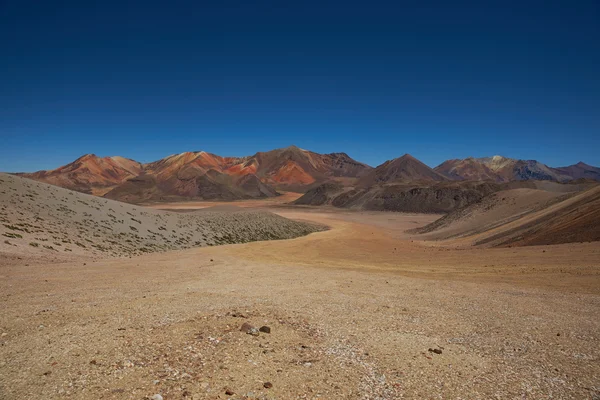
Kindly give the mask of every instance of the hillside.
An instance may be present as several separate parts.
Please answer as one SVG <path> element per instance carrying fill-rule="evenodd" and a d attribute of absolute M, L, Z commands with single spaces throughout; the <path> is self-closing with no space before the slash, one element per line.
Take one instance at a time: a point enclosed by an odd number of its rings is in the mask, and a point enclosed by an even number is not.
<path fill-rule="evenodd" d="M 408 154 L 406 154 L 401 157 L 387 161 L 374 169 L 366 173 L 358 182 L 358 186 L 363 187 L 369 187 L 374 185 L 383 183 L 404 182 L 433 181 L 444 181 L 449 179 L 435 171 L 420 161 Z"/>
<path fill-rule="evenodd" d="M 129 179 L 139 175 L 143 170 L 143 165 L 135 161 L 121 157 L 107 157 L 101 158 L 93 154 L 86 154 L 71 163 L 53 170 L 45 171 L 40 171 L 28 174 L 24 173 L 19 175 L 32 179 L 85 193 L 102 195 L 105 189 L 113 187 L 124 182 Z"/>
<path fill-rule="evenodd" d="M 502 184 L 487 182 L 434 182 L 429 184 L 425 183 L 403 183 L 380 185 L 376 185 L 366 188 L 344 188 L 339 185 L 329 183 L 310 190 L 293 203 L 299 205 L 320 205 L 329 204 L 336 207 L 360 210 L 435 213 L 446 213 L 451 211 L 479 201 L 485 196 L 515 183 Z M 534 185 L 528 183 L 519 185 Z"/>
<path fill-rule="evenodd" d="M 595 185 L 585 191 L 568 193 L 535 189 L 516 189 L 497 192 L 486 197 L 482 201 L 454 211 L 434 222 L 414 232 L 422 234 L 424 240 L 444 240 L 456 243 L 492 246 L 520 246 L 592 241 L 600 241 L 600 186 Z"/>
<path fill-rule="evenodd" d="M 89 255 L 128 256 L 151 252 L 263 240 L 284 239 L 297 237 L 323 229 L 316 226 L 290 220 L 265 211 L 254 211 L 235 208 L 228 211 L 210 209 L 192 213 L 177 213 L 144 208 L 80 193 L 15 176 L 0 173 L 0 216 L 2 239 L 0 254 L 9 255 L 19 254 L 31 257 L 65 258 L 74 255 Z"/>

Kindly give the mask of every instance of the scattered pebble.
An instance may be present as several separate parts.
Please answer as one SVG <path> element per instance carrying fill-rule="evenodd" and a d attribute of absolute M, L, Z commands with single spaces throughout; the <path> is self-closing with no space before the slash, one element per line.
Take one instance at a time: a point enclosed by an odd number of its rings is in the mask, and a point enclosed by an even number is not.
<path fill-rule="evenodd" d="M 271 331 L 271 328 L 268 326 L 263 326 L 262 327 L 261 326 L 259 330 L 260 332 L 269 333 L 270 335 Z"/>
<path fill-rule="evenodd" d="M 163 400 L 163 399 L 162 395 L 158 394 L 153 395 L 150 399 L 153 400 Z"/>
<path fill-rule="evenodd" d="M 270 382 L 266 382 L 263 384 L 264 388 L 267 388 L 268 389 L 273 387 L 273 384 Z"/>

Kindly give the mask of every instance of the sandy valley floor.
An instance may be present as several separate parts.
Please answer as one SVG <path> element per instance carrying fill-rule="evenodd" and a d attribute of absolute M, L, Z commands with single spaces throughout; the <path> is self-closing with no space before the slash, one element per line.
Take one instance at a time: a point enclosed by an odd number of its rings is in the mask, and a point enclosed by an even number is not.
<path fill-rule="evenodd" d="M 3 265 L 0 269 L 0 399 L 144 399 L 159 394 L 165 399 L 449 399 L 544 399 L 549 398 L 600 399 L 600 242 L 498 249 L 475 249 L 415 240 L 403 231 L 431 222 L 438 216 L 285 207 L 274 202 L 266 206 L 284 217 L 327 224 L 332 229 L 292 240 L 259 242 L 156 253 L 131 258 L 75 259 L 65 263 Z M 254 336 L 239 331 L 244 322 L 271 328 L 271 332 Z M 188 203 L 169 207 L 188 209 L 205 205 Z M 236 204 L 256 207 L 262 204 Z"/>

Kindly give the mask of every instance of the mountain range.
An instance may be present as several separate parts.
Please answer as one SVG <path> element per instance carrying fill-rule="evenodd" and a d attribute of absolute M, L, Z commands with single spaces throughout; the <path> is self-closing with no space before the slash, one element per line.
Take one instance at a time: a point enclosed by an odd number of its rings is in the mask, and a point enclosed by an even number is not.
<path fill-rule="evenodd" d="M 361 189 L 397 183 L 421 184 L 460 181 L 478 182 L 482 181 L 499 183 L 517 181 L 540 180 L 567 182 L 579 179 L 588 179 L 600 181 L 600 169 L 581 162 L 567 167 L 553 168 L 534 160 L 520 160 L 498 156 L 447 160 L 433 169 L 408 154 L 386 162 L 374 168 L 353 159 L 345 153 L 321 154 L 291 146 L 243 157 L 224 157 L 202 151 L 179 153 L 151 163 L 142 163 L 122 157 L 99 157 L 93 154 L 87 154 L 68 164 L 53 170 L 17 174 L 25 177 L 82 192 L 133 203 L 185 199 L 230 200 L 277 196 L 279 191 L 307 192 L 326 183 Z"/>

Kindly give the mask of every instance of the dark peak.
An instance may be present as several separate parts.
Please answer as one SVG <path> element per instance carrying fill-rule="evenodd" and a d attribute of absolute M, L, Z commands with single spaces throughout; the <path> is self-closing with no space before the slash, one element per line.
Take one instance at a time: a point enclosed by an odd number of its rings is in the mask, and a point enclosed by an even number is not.
<path fill-rule="evenodd" d="M 407 153 L 402 156 L 394 160 L 391 161 L 396 162 L 417 162 L 421 163 L 420 161 L 411 155 Z"/>
<path fill-rule="evenodd" d="M 338 157 L 349 158 L 351 157 L 346 153 L 344 152 L 336 152 L 332 153 L 324 154 L 326 155 L 334 157 Z"/>
<path fill-rule="evenodd" d="M 581 161 L 574 165 L 581 168 L 588 168 L 591 166 Z"/>

